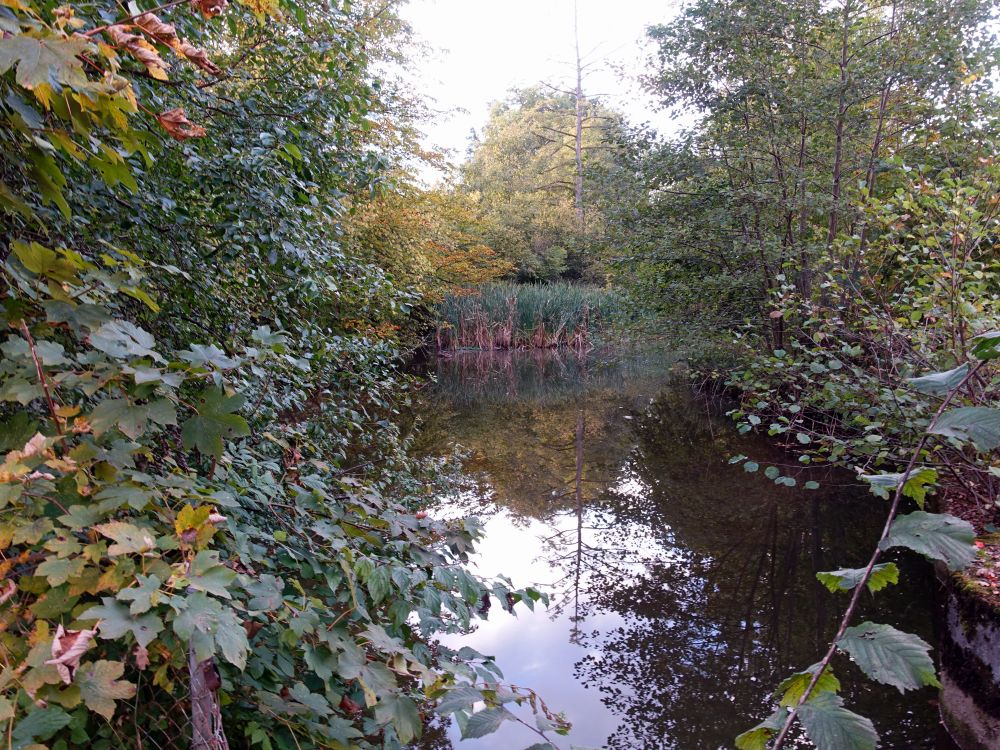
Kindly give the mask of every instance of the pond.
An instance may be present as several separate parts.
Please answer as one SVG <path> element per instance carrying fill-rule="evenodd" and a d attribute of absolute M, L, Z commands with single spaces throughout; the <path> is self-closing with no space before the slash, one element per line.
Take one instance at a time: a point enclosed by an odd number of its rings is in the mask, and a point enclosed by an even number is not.
<path fill-rule="evenodd" d="M 510 616 L 497 607 L 473 633 L 446 641 L 495 656 L 508 682 L 535 690 L 553 710 L 563 711 L 574 727 L 559 747 L 716 749 L 734 747 L 734 737 L 770 713 L 769 694 L 784 677 L 819 660 L 848 598 L 828 592 L 815 578 L 815 572 L 862 565 L 879 533 L 885 503 L 860 490 L 844 472 L 802 469 L 769 438 L 739 436 L 720 405 L 695 396 L 666 355 L 577 356 L 546 352 L 458 354 L 435 363 L 436 384 L 427 390 L 420 408 L 419 452 L 444 454 L 455 444 L 467 450 L 468 489 L 456 497 L 442 498 L 435 514 L 475 514 L 484 520 L 486 534 L 472 563 L 479 574 L 509 576 L 517 586 L 536 585 L 552 594 L 552 605 Z M 873 719 L 886 748 L 954 748 L 940 725 L 935 691 L 929 688 L 903 697 L 895 689 L 869 683 L 845 657 L 834 663 L 848 707 Z M 897 554 L 902 583 L 866 600 L 860 618 L 893 624 L 935 643 L 935 582 L 930 567 L 917 558 Z M 527 728 L 508 721 L 496 735 L 461 742 L 457 727 L 447 727 L 425 740 L 425 747 L 465 750 L 516 750 L 540 741 Z M 797 488 L 782 487 L 727 461 L 740 453 L 799 478 Z M 800 489 L 810 479 L 820 482 L 819 490 Z"/>

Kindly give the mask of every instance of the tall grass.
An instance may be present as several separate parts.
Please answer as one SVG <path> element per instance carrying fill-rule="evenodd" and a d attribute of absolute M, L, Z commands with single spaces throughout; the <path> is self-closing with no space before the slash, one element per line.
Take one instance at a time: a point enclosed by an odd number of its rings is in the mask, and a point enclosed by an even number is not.
<path fill-rule="evenodd" d="M 570 347 L 579 351 L 591 348 L 593 333 L 608 327 L 614 320 L 623 317 L 625 307 L 622 298 L 616 293 L 595 287 L 571 284 L 563 282 L 540 284 L 516 284 L 509 281 L 484 284 L 466 295 L 453 295 L 445 298 L 436 308 L 437 324 L 437 345 L 440 350 L 471 348 L 486 350 L 503 349 Z"/>

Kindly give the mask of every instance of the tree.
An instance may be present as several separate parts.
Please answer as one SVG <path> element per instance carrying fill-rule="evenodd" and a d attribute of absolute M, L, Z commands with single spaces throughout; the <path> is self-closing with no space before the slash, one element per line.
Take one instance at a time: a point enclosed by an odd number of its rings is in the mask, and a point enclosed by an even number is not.
<path fill-rule="evenodd" d="M 475 144 L 470 160 L 461 168 L 461 188 L 474 196 L 480 207 L 480 215 L 489 228 L 487 243 L 517 267 L 519 276 L 525 279 L 580 278 L 600 275 L 588 257 L 587 246 L 599 237 L 602 221 L 596 210 L 585 210 L 582 196 L 590 171 L 611 160 L 607 137 L 622 121 L 620 116 L 595 102 L 586 101 L 572 93 L 545 93 L 541 88 L 515 91 L 508 99 L 495 105 L 479 142 Z"/>

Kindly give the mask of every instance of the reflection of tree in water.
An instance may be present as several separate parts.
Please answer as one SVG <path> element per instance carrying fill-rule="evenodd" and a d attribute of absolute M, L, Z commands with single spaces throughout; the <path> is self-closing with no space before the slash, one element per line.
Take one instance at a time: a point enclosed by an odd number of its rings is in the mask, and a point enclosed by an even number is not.
<path fill-rule="evenodd" d="M 883 507 L 874 499 L 844 491 L 840 475 L 813 476 L 825 489 L 809 492 L 781 487 L 726 463 L 727 457 L 743 451 L 759 462 L 788 463 L 788 458 L 767 442 L 741 439 L 727 422 L 714 424 L 684 389 L 668 389 L 652 403 L 640 397 L 649 379 L 630 389 L 612 381 L 595 381 L 585 367 L 547 394 L 544 369 L 530 360 L 530 378 L 518 381 L 516 362 L 499 365 L 499 382 L 435 401 L 434 412 L 444 433 L 475 452 L 468 466 L 481 477 L 480 494 L 510 511 L 513 519 L 532 518 L 550 522 L 546 558 L 559 573 L 553 616 L 569 619 L 569 638 L 585 646 L 590 654 L 577 665 L 578 680 L 601 693 L 604 703 L 621 718 L 621 726 L 606 743 L 610 748 L 731 748 L 733 737 L 769 712 L 769 693 L 784 676 L 817 660 L 847 600 L 828 593 L 814 578 L 815 571 L 860 565 L 875 538 Z M 887 748 L 944 748 L 933 708 L 919 702 L 933 696 L 902 698 L 892 690 L 868 686 L 847 661 L 836 664 L 850 706 L 874 719 Z M 911 587 L 887 588 L 860 618 L 893 623 L 931 640 L 929 602 Z M 587 619 L 606 613 L 617 615 L 623 624 L 611 632 L 589 632 Z M 471 375 L 460 370 L 442 378 L 447 388 L 462 391 Z M 904 580 L 931 580 L 926 570 L 904 571 Z"/>
<path fill-rule="evenodd" d="M 692 418 L 688 400 L 667 393 L 636 422 L 636 445 L 618 482 L 596 500 L 603 514 L 615 518 L 601 541 L 611 549 L 632 549 L 632 575 L 622 575 L 623 555 L 616 553 L 609 569 L 590 569 L 583 595 L 585 613 L 615 612 L 626 624 L 613 632 L 592 635 L 586 640 L 593 653 L 578 664 L 578 679 L 600 690 L 605 703 L 624 719 L 620 728 L 607 742 L 613 748 L 656 747 L 699 748 L 731 747 L 734 736 L 767 711 L 769 693 L 784 676 L 813 662 L 835 629 L 834 619 L 845 602 L 825 591 L 814 578 L 815 571 L 856 564 L 877 535 L 869 497 L 825 496 L 823 492 L 804 493 L 780 488 L 724 463 L 725 457 L 736 452 L 737 439 L 727 430 L 711 433 L 703 419 Z M 883 747 L 938 748 L 934 711 L 907 716 L 899 695 L 889 690 L 863 688 L 854 667 L 842 662 L 838 672 L 855 707 L 872 715 L 883 734 Z M 927 630 L 929 601 L 914 609 L 912 599 L 880 595 L 877 618 L 914 629 Z M 763 447 L 753 446 L 757 458 Z"/>

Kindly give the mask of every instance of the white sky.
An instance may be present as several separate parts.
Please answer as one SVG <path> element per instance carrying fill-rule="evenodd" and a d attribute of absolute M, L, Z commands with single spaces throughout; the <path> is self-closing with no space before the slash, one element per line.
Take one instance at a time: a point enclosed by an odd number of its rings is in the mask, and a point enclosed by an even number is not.
<path fill-rule="evenodd" d="M 441 114 L 425 126 L 428 146 L 451 149 L 457 159 L 464 158 L 470 129 L 482 130 L 491 102 L 504 98 L 508 89 L 546 82 L 567 89 L 574 76 L 573 0 L 412 0 L 401 15 L 411 23 L 418 37 L 434 50 L 428 59 L 416 60 L 410 73 L 418 90 L 430 96 Z M 641 92 L 634 78 L 645 68 L 644 31 L 647 26 L 668 21 L 676 12 L 679 0 L 578 0 L 581 55 L 592 64 L 584 88 L 588 95 L 603 94 L 603 102 L 625 113 L 632 122 L 650 122 L 662 132 L 670 129 L 671 119 L 664 113 L 656 112 L 652 101 Z"/>

